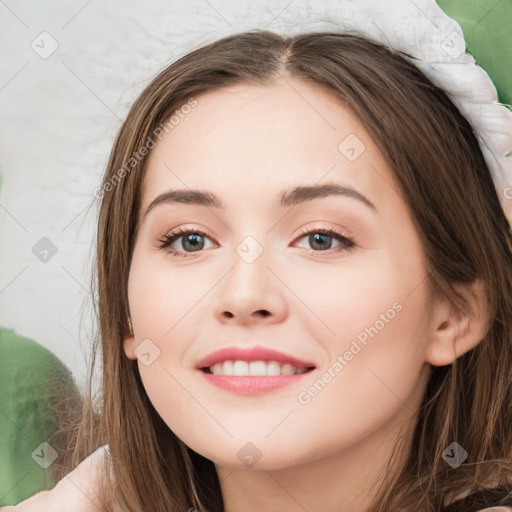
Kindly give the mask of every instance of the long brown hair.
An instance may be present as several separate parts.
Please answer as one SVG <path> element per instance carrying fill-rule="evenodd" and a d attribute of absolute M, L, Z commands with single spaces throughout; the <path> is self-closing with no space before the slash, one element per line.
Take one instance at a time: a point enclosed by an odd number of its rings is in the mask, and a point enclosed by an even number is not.
<path fill-rule="evenodd" d="M 226 37 L 187 54 L 162 71 L 136 99 L 115 140 L 98 196 L 101 200 L 97 239 L 97 311 L 100 329 L 92 351 L 102 357 L 102 370 L 99 427 L 93 420 L 93 397 L 86 396 L 83 422 L 74 445 L 75 465 L 100 444 L 109 443 L 115 486 L 103 490 L 126 511 L 175 512 L 189 510 L 216 512 L 224 509 L 214 463 L 193 451 L 177 438 L 152 407 L 139 376 L 137 361 L 127 359 L 122 349 L 129 318 L 127 285 L 147 156 L 139 154 L 165 123 L 192 101 L 200 101 L 200 94 L 240 83 L 272 85 L 280 76 L 302 80 L 321 88 L 347 106 L 365 126 L 392 169 L 417 230 L 424 253 L 433 297 L 447 297 L 458 309 L 467 307 L 454 285 L 472 283 L 478 276 L 486 283 L 490 312 L 488 332 L 482 342 L 451 365 L 432 368 L 405 466 L 380 491 L 370 511 L 410 510 L 440 511 L 449 498 L 465 491 L 479 490 L 492 477 L 495 483 L 511 485 L 512 407 L 512 234 L 472 127 L 440 88 L 431 83 L 405 56 L 382 45 L 354 35 L 326 32 L 299 34 L 289 38 L 268 31 L 256 30 Z M 455 440 L 470 456 L 455 470 L 442 459 L 443 451 Z M 91 366 L 88 394 L 94 373 Z"/>

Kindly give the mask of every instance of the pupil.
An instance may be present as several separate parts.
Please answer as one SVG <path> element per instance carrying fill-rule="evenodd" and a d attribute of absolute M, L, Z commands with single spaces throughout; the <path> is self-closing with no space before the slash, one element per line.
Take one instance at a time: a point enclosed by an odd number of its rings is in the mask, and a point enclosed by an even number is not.
<path fill-rule="evenodd" d="M 325 238 L 331 238 L 330 235 L 325 234 L 321 233 L 316 233 L 312 235 L 310 235 L 310 243 L 312 238 L 312 240 L 311 244 L 313 248 L 315 244 L 320 241 L 321 244 L 322 240 L 325 242 Z M 327 247 L 325 243 L 319 247 L 321 249 L 330 248 L 332 241 L 328 245 L 327 243 Z"/>
<path fill-rule="evenodd" d="M 204 240 L 202 243 L 198 242 L 197 238 L 202 238 L 202 235 L 194 234 L 190 234 L 185 237 L 184 242 L 184 249 L 187 244 L 191 244 L 191 247 L 188 247 L 194 250 L 201 249 L 204 244 Z"/>

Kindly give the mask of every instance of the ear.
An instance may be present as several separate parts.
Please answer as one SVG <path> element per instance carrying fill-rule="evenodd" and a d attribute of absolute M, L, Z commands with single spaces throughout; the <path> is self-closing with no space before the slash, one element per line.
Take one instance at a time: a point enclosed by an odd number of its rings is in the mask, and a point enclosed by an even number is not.
<path fill-rule="evenodd" d="M 130 320 L 128 320 L 128 326 L 125 335 L 123 343 L 123 347 L 125 354 L 128 358 L 133 360 L 137 359 L 136 355 L 135 355 L 134 351 L 136 347 L 135 341 L 135 337 L 133 331 Z"/>
<path fill-rule="evenodd" d="M 459 357 L 477 346 L 487 333 L 489 320 L 488 299 L 485 283 L 479 278 L 470 284 L 454 286 L 458 292 L 468 303 L 468 310 L 464 312 L 457 308 L 446 300 L 434 302 L 432 316 L 432 326 L 433 330 L 429 344 L 427 346 L 425 360 L 433 366 L 443 366 L 451 364 Z"/>

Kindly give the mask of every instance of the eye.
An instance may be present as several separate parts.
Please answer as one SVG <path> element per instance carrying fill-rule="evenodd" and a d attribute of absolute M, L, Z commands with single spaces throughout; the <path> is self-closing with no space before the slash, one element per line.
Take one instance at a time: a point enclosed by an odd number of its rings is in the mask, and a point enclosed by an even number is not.
<path fill-rule="evenodd" d="M 168 252 L 173 256 L 189 257 L 193 252 L 200 252 L 204 249 L 205 243 L 205 239 L 209 239 L 205 232 L 195 229 L 185 229 L 179 228 L 165 235 L 158 241 L 158 247 Z M 301 239 L 308 235 L 307 239 L 313 248 L 309 251 L 312 255 L 321 252 L 325 252 L 329 254 L 355 248 L 357 245 L 353 240 L 343 235 L 336 230 L 332 229 L 311 229 L 302 231 L 298 239 Z M 181 239 L 181 250 L 172 247 L 173 243 Z M 332 251 L 333 239 L 338 241 L 339 244 L 336 250 Z"/>
<path fill-rule="evenodd" d="M 350 250 L 358 246 L 355 241 L 345 236 L 333 228 L 329 229 L 308 229 L 306 228 L 298 238 L 301 239 L 308 235 L 307 238 L 308 243 L 314 248 L 310 250 L 311 255 L 321 252 L 326 252 L 330 254 L 334 252 L 340 252 L 344 250 Z M 333 239 L 337 240 L 339 244 L 335 251 L 330 250 L 332 247 Z"/>
<path fill-rule="evenodd" d="M 205 247 L 204 239 L 208 237 L 205 232 L 195 229 L 184 230 L 179 228 L 165 235 L 158 241 L 158 247 L 163 250 L 167 250 L 172 256 L 178 256 L 187 257 L 186 252 L 199 252 Z M 185 253 L 171 247 L 173 243 L 182 238 L 181 246 Z"/>

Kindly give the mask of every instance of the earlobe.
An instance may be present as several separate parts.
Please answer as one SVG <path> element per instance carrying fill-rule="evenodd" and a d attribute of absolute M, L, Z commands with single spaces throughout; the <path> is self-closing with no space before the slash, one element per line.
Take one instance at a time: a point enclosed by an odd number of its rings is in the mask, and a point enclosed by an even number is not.
<path fill-rule="evenodd" d="M 466 300 L 469 307 L 466 313 L 446 301 L 435 304 L 432 319 L 432 331 L 430 340 L 427 346 L 425 358 L 427 362 L 434 366 L 443 366 L 451 364 L 460 356 L 476 347 L 486 335 L 489 321 L 488 302 L 485 283 L 480 279 L 476 279 L 473 283 L 466 285 L 457 285 L 456 289 Z"/>
<path fill-rule="evenodd" d="M 123 347 L 125 354 L 128 358 L 133 360 L 137 359 L 136 355 L 134 354 L 135 344 L 135 339 L 132 335 L 132 337 L 128 337 L 124 339 L 123 343 Z"/>
<path fill-rule="evenodd" d="M 135 346 L 135 338 L 131 324 L 129 320 L 129 327 L 125 336 L 123 343 L 123 347 L 125 354 L 128 358 L 133 360 L 137 359 L 137 358 L 134 352 Z"/>

